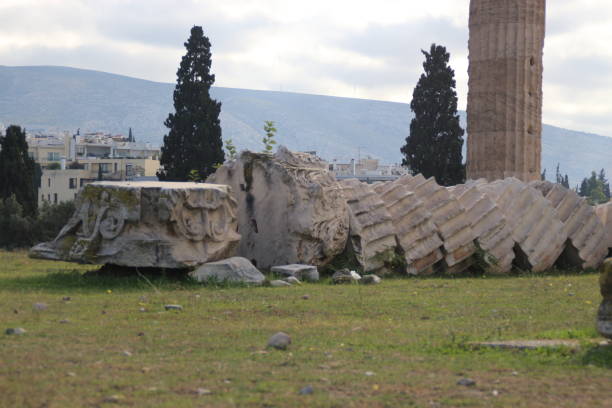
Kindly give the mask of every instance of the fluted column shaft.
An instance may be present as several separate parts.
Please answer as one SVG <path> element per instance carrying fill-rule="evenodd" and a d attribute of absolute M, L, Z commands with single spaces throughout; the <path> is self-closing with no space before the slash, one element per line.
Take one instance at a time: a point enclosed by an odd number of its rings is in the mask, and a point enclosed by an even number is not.
<path fill-rule="evenodd" d="M 470 10 L 469 69 L 467 171 L 470 179 L 485 178 L 490 181 L 513 176 L 526 182 L 540 179 L 541 165 L 542 100 L 543 51 L 545 30 L 545 0 L 470 0 Z"/>

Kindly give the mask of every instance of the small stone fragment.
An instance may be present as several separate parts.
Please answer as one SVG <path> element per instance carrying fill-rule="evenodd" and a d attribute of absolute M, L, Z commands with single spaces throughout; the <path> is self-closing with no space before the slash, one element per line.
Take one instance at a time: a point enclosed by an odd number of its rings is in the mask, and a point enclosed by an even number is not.
<path fill-rule="evenodd" d="M 303 295 L 302 298 L 303 300 L 307 300 L 311 298 L 310 297 L 307 293 L 306 295 Z"/>
<path fill-rule="evenodd" d="M 286 350 L 291 343 L 291 337 L 287 334 L 282 332 L 278 332 L 271 337 L 268 341 L 267 346 L 269 348 L 271 347 L 280 350 Z"/>
<path fill-rule="evenodd" d="M 70 296 L 65 296 L 67 297 L 63 297 L 62 300 L 62 301 L 67 302 L 71 301 L 72 300 Z"/>
<path fill-rule="evenodd" d="M 173 310 L 178 311 L 182 311 L 183 309 L 184 308 L 180 305 L 168 304 L 170 305 L 165 305 L 164 307 L 166 311 L 170 311 Z"/>
<path fill-rule="evenodd" d="M 477 383 L 473 380 L 469 378 L 461 378 L 457 383 L 457 385 L 469 387 L 475 386 L 476 384 Z"/>
<path fill-rule="evenodd" d="M 33 306 L 35 310 L 40 310 L 38 311 L 46 310 L 48 307 L 48 305 L 44 303 L 35 303 Z"/>
<path fill-rule="evenodd" d="M 197 388 L 195 391 L 195 393 L 199 396 L 209 395 L 213 393 L 208 389 L 204 388 Z"/>
<path fill-rule="evenodd" d="M 204 264 L 194 271 L 189 275 L 197 281 L 206 283 L 211 281 L 220 282 L 242 283 L 258 285 L 262 284 L 265 280 L 265 276 L 247 259 L 242 257 L 234 257 L 223 260 Z"/>
<path fill-rule="evenodd" d="M 314 392 L 314 390 L 312 386 L 308 385 L 300 390 L 299 393 L 301 395 L 312 395 Z"/>
<path fill-rule="evenodd" d="M 288 277 L 283 279 L 284 281 L 293 285 L 294 284 L 300 285 L 302 284 L 301 281 L 296 278 L 292 276 Z"/>
<path fill-rule="evenodd" d="M 26 330 L 22 328 L 8 328 L 5 330 L 5 334 L 8 335 L 22 335 L 26 333 Z"/>
<path fill-rule="evenodd" d="M 140 310 L 138 311 L 142 312 L 146 312 L 146 309 L 143 307 L 142 307 L 138 309 Z"/>
<path fill-rule="evenodd" d="M 291 283 L 281 280 L 273 280 L 275 281 L 271 281 L 270 284 L 273 287 L 283 287 L 292 286 Z"/>
<path fill-rule="evenodd" d="M 61 324 L 66 324 L 70 323 L 70 320 L 68 319 L 63 319 L 58 322 Z"/>
<path fill-rule="evenodd" d="M 332 282 L 335 284 L 340 284 L 355 283 L 361 280 L 361 276 L 354 271 L 351 271 L 345 268 L 335 272 L 332 276 Z"/>
<path fill-rule="evenodd" d="M 377 284 L 381 283 L 382 279 L 379 276 L 372 274 L 368 275 L 364 275 L 360 281 L 358 281 L 362 284 L 368 285 Z"/>
<path fill-rule="evenodd" d="M 374 376 L 375 374 L 374 372 L 370 371 L 366 371 L 365 374 L 367 376 Z"/>
<path fill-rule="evenodd" d="M 287 277 L 291 276 L 296 278 L 302 281 L 314 282 L 319 281 L 320 276 L 317 267 L 313 265 L 291 264 L 292 265 L 275 266 L 271 268 L 271 272 L 280 276 Z"/>
<path fill-rule="evenodd" d="M 132 353 L 130 351 L 126 350 L 125 349 L 122 353 L 123 355 L 127 357 L 131 357 L 132 355 Z"/>
<path fill-rule="evenodd" d="M 108 403 L 118 404 L 119 403 L 124 399 L 123 396 L 119 395 L 112 395 L 103 399 L 103 402 Z"/>

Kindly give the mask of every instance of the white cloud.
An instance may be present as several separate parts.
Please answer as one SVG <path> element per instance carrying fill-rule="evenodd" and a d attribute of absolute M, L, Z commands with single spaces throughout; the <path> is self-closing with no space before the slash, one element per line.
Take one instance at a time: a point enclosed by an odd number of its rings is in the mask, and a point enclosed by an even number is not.
<path fill-rule="evenodd" d="M 467 49 L 469 0 L 380 0 L 376 2 L 360 0 L 179 0 L 1 0 L 0 5 L 0 61 L 7 65 L 64 65 L 101 70 L 164 82 L 173 82 L 185 40 L 192 25 L 202 25 L 213 45 L 213 68 L 220 86 L 292 91 L 409 102 L 413 88 L 420 74 L 422 60 L 421 49 L 434 42 L 447 46 L 456 75 L 460 107 L 465 108 L 467 89 Z M 612 4 L 607 0 L 548 0 L 547 19 L 548 32 L 545 51 L 545 95 L 544 118 L 548 123 L 612 135 L 612 107 L 607 98 L 612 92 L 609 70 L 612 66 L 612 48 L 607 44 L 612 36 Z"/>

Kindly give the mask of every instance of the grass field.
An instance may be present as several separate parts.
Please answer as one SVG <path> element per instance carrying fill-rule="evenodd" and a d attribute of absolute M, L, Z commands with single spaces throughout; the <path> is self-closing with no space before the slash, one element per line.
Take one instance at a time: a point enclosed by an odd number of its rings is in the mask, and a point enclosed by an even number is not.
<path fill-rule="evenodd" d="M 206 287 L 175 279 L 135 277 L 83 277 L 83 272 L 94 268 L 28 259 L 24 252 L 0 252 L 0 328 L 21 327 L 28 331 L 22 336 L 0 334 L 0 407 L 72 407 L 121 406 L 148 407 L 298 407 L 302 406 L 347 407 L 612 407 L 612 348 L 592 344 L 598 337 L 594 329 L 596 309 L 600 300 L 596 273 L 502 278 L 466 278 L 388 279 L 378 286 L 334 286 L 323 283 L 282 288 Z M 473 341 L 512 339 L 560 339 L 575 338 L 584 343 L 577 352 L 566 348 L 531 351 L 472 350 L 466 343 Z M 268 337 L 280 330 L 292 335 L 293 343 L 287 351 L 264 350 Z M 473 387 L 456 385 L 465 376 L 477 381 Z M 165 304 L 182 304 L 184 311 L 164 311 Z M 314 393 L 300 396 L 299 390 L 311 384 Z M 47 309 L 37 310 L 35 303 L 46 303 Z"/>

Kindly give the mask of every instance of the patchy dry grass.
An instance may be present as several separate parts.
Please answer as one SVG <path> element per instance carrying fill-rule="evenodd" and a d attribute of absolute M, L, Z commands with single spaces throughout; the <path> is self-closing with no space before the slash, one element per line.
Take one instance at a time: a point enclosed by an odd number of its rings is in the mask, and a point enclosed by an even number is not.
<path fill-rule="evenodd" d="M 22 252 L 0 252 L 0 329 L 23 326 L 28 332 L 21 336 L 0 335 L 0 407 L 144 406 L 149 407 L 290 407 L 311 406 L 334 407 L 458 407 L 583 407 L 612 406 L 612 349 L 599 347 L 589 344 L 597 335 L 593 328 L 599 297 L 596 274 L 486 278 L 387 279 L 380 286 L 332 286 L 324 283 L 285 288 L 212 288 L 174 279 L 83 277 L 82 273 L 93 267 L 31 260 Z M 465 345 L 468 341 L 520 339 L 578 338 L 586 343 L 578 353 L 567 349 L 527 351 L 472 350 Z M 278 331 L 288 332 L 294 340 L 288 352 L 264 350 L 268 337 Z M 476 380 L 476 387 L 462 387 L 455 383 L 464 376 Z M 176 302 L 184 307 L 183 312 L 166 312 L 163 305 Z M 299 395 L 299 390 L 309 384 L 315 389 L 313 395 Z M 47 310 L 34 310 L 33 303 L 46 302 Z M 197 388 L 209 389 L 210 395 L 197 395 Z"/>

